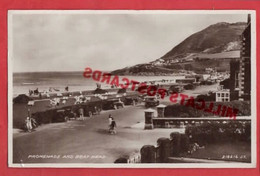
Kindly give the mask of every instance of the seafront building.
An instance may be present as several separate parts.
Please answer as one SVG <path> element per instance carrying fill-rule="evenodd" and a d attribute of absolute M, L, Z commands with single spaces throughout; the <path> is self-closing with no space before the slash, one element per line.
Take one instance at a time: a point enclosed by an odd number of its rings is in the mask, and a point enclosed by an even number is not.
<path fill-rule="evenodd" d="M 240 52 L 240 58 L 232 61 L 230 63 L 230 80 L 229 84 L 230 94 L 230 101 L 235 100 L 247 101 L 250 100 L 251 92 L 251 65 L 250 67 L 251 61 L 251 22 L 250 15 L 248 15 L 248 22 L 246 27 L 241 36 L 242 44 L 242 46 Z"/>
<path fill-rule="evenodd" d="M 239 78 L 239 100 L 250 100 L 251 90 L 251 69 L 250 65 L 251 61 L 251 22 L 250 15 L 248 15 L 248 23 L 246 28 L 242 34 L 242 42 L 241 57 L 240 61 Z"/>
<path fill-rule="evenodd" d="M 240 60 L 238 59 L 236 60 L 234 60 L 230 62 L 230 81 L 229 85 L 230 91 L 230 98 L 231 102 L 233 100 L 238 100 L 239 96 L 239 88 L 240 90 L 239 85 L 240 76 L 239 78 L 240 71 Z"/>
<path fill-rule="evenodd" d="M 223 89 L 220 91 L 216 92 L 216 102 L 229 102 L 230 100 L 230 91 L 227 89 Z"/>

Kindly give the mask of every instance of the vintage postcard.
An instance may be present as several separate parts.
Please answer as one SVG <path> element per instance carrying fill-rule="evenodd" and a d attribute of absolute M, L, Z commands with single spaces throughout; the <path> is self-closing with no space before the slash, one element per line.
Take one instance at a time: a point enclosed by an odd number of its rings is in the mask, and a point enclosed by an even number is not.
<path fill-rule="evenodd" d="M 46 167 L 139 168 L 256 168 L 256 28 L 255 11 L 247 10 L 189 11 L 181 10 L 175 11 L 151 10 L 147 11 L 117 10 L 9 10 L 8 15 L 8 119 L 9 126 L 8 137 L 8 153 L 9 167 Z"/>

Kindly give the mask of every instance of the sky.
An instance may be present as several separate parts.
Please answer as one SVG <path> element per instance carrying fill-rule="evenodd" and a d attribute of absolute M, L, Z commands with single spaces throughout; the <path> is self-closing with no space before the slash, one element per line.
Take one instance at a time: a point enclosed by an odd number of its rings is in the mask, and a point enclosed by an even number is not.
<path fill-rule="evenodd" d="M 240 22 L 247 22 L 247 14 L 143 14 L 139 13 L 135 14 L 100 14 L 93 14 L 49 13 L 15 13 L 11 15 L 12 20 L 8 28 L 12 30 L 8 40 L 12 43 L 10 49 L 13 66 L 13 72 L 59 71 L 83 71 L 85 67 L 90 67 L 94 69 L 109 71 L 152 61 L 161 57 L 189 36 L 213 24 L 220 22 L 227 22 L 231 23 Z"/>

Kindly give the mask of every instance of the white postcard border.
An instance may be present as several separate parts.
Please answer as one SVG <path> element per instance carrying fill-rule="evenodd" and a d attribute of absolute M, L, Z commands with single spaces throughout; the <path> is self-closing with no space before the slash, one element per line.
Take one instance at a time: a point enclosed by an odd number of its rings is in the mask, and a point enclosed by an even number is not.
<path fill-rule="evenodd" d="M 256 127 L 257 122 L 256 105 L 256 14 L 255 10 L 8 10 L 8 78 L 8 167 L 25 168 L 256 168 L 256 141 L 257 134 Z M 72 163 L 48 163 L 26 164 L 28 163 L 14 164 L 13 161 L 13 108 L 12 103 L 13 95 L 13 72 L 12 68 L 13 58 L 13 45 L 12 40 L 13 36 L 12 25 L 12 15 L 17 14 L 192 14 L 251 14 L 251 117 L 253 117 L 251 121 L 251 163 L 206 163 L 186 163 L 162 164 L 158 163 L 152 164 L 108 164 L 104 163 L 96 164 Z"/>

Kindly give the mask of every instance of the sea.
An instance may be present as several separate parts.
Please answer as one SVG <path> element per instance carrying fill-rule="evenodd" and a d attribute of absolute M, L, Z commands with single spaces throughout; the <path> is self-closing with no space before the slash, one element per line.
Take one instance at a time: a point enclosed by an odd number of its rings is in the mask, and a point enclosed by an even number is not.
<path fill-rule="evenodd" d="M 40 92 L 49 91 L 50 88 L 60 91 L 65 91 L 65 87 L 69 86 L 69 91 L 73 91 L 94 90 L 97 86 L 97 82 L 90 78 L 83 77 L 83 72 L 25 72 L 21 73 L 13 73 L 13 97 L 14 97 L 20 94 L 28 94 L 30 90 L 35 90 L 37 87 Z M 183 76 L 130 76 L 124 75 L 126 76 L 119 76 L 119 81 L 124 77 L 128 78 L 129 80 L 133 80 L 141 82 L 148 81 L 159 81 L 163 79 L 166 80 L 175 80 L 178 78 L 183 78 Z M 112 87 L 112 86 L 104 83 L 100 87 L 104 89 Z"/>

